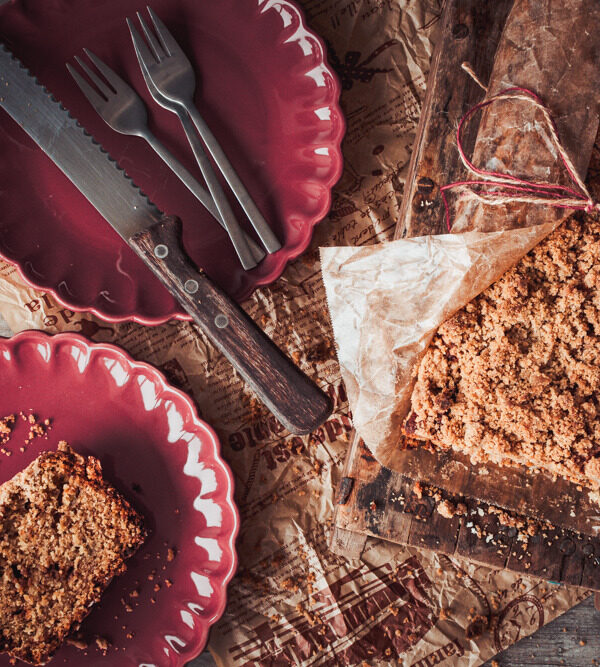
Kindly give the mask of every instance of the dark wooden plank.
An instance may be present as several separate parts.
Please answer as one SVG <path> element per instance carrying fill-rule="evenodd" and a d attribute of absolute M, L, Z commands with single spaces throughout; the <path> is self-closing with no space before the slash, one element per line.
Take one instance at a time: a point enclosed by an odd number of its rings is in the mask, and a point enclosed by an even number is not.
<path fill-rule="evenodd" d="M 569 584 L 580 585 L 582 580 L 585 563 L 585 557 L 581 549 L 581 540 L 573 539 L 573 536 L 564 536 L 562 546 L 563 556 L 561 560 L 561 580 Z"/>
<path fill-rule="evenodd" d="M 531 536 L 526 546 L 519 544 L 519 548 L 512 550 L 511 559 L 528 558 L 527 554 L 530 553 L 532 557 L 525 561 L 531 564 L 527 570 L 528 574 L 556 581 L 564 581 L 564 574 L 569 562 L 575 562 L 575 570 L 579 568 L 580 575 L 583 569 L 573 538 L 575 534 L 571 532 L 567 533 L 559 529 L 544 527 L 535 535 Z M 510 559 L 506 566 L 511 567 Z M 570 583 L 579 584 L 578 580 Z"/>
<path fill-rule="evenodd" d="M 397 452 L 397 464 L 406 476 L 417 479 L 425 476 L 427 480 L 444 488 L 451 493 L 493 500 L 496 505 L 548 521 L 552 524 L 594 536 L 600 529 L 600 508 L 581 487 L 562 478 L 555 479 L 543 473 L 533 474 L 523 467 L 500 466 L 493 463 L 474 466 L 466 456 L 456 452 L 431 452 L 421 448 Z"/>
<path fill-rule="evenodd" d="M 600 545 L 597 539 L 587 537 L 581 546 L 581 550 L 584 556 L 583 561 L 584 565 L 583 572 L 580 584 L 582 587 L 597 590 L 597 582 L 600 577 L 600 560 L 598 556 L 600 553 Z"/>
<path fill-rule="evenodd" d="M 596 613 L 592 598 L 573 608 L 553 621 L 540 628 L 536 633 L 519 641 L 484 664 L 483 667 L 593 667 L 600 664 L 600 614 Z"/>
<path fill-rule="evenodd" d="M 396 474 L 392 474 L 388 483 L 390 492 L 388 498 L 388 509 L 385 514 L 386 518 L 382 533 L 383 538 L 396 540 L 402 543 L 407 543 L 410 535 L 414 515 L 406 511 L 407 506 L 410 506 L 411 490 L 410 486 L 412 482 L 406 478 Z M 389 511 L 390 506 L 394 511 Z"/>
<path fill-rule="evenodd" d="M 583 586 L 600 591 L 600 538 L 594 538 L 534 520 L 524 515 L 505 512 L 473 498 L 452 495 L 440 489 L 422 484 L 381 467 L 369 455 L 363 442 L 354 443 L 356 453 L 349 468 L 345 472 L 345 479 L 352 479 L 351 491 L 343 496 L 344 503 L 337 505 L 334 520 L 336 528 L 331 548 L 337 553 L 359 557 L 365 545 L 367 536 L 462 557 L 490 566 L 560 582 Z M 461 502 L 467 507 L 466 513 L 448 518 L 439 514 L 438 505 L 445 500 L 455 509 Z"/>
<path fill-rule="evenodd" d="M 495 514 L 489 514 L 479 502 L 467 498 L 466 504 L 469 509 L 468 515 L 462 520 L 460 532 L 456 547 L 456 554 L 465 554 L 474 560 L 485 563 L 498 568 L 504 568 L 509 558 L 517 532 L 513 532 L 500 526 L 498 518 Z"/>
<path fill-rule="evenodd" d="M 462 62 L 469 62 L 480 79 L 486 82 L 490 75 L 500 35 L 514 0 L 496 0 L 492 2 L 477 0 L 447 0 L 441 20 L 441 38 L 434 55 L 421 117 L 427 121 L 419 124 L 407 175 L 399 216 L 400 223 L 396 229 L 395 238 L 445 233 L 446 229 L 443 217 L 442 202 L 439 196 L 439 186 L 452 180 L 451 176 L 459 171 L 459 159 L 454 138 L 456 125 L 464 113 L 482 99 L 484 92 L 473 79 L 461 70 Z M 472 148 L 477 129 L 477 121 L 468 127 L 464 136 L 466 149 Z"/>

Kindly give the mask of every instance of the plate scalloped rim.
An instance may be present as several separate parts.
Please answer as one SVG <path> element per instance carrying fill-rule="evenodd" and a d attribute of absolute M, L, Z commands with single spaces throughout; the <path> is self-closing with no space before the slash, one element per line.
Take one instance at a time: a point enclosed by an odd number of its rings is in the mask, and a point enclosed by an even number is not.
<path fill-rule="evenodd" d="M 219 545 L 228 548 L 231 556 L 231 566 L 225 574 L 219 576 L 218 589 L 218 603 L 211 618 L 198 617 L 196 625 L 197 633 L 194 639 L 178 652 L 171 651 L 170 667 L 183 667 L 186 663 L 199 655 L 206 645 L 210 628 L 222 615 L 225 609 L 227 600 L 227 586 L 234 575 L 238 565 L 238 559 L 235 543 L 240 527 L 240 516 L 233 497 L 234 486 L 233 473 L 220 454 L 220 441 L 215 431 L 210 425 L 200 418 L 193 402 L 187 394 L 171 385 L 163 373 L 149 363 L 135 360 L 123 349 L 111 343 L 94 342 L 76 333 L 70 332 L 51 334 L 38 330 L 25 330 L 8 338 L 0 337 L 0 349 L 16 346 L 22 343 L 43 344 L 46 348 L 71 343 L 85 350 L 88 362 L 96 355 L 106 355 L 112 359 L 116 359 L 132 371 L 132 377 L 140 375 L 149 376 L 159 384 L 160 388 L 157 398 L 165 394 L 185 407 L 187 413 L 185 423 L 192 423 L 204 432 L 212 446 L 211 459 L 221 467 L 228 481 L 226 504 L 230 511 L 233 521 L 231 532 L 226 540 L 219 541 Z"/>
<path fill-rule="evenodd" d="M 272 283 L 280 277 L 288 263 L 300 256 L 307 248 L 311 242 L 315 226 L 321 222 L 331 207 L 332 197 L 332 189 L 342 175 L 343 161 L 341 145 L 346 129 L 346 122 L 340 106 L 341 84 L 337 75 L 327 60 L 327 48 L 322 38 L 308 27 L 304 10 L 292 0 L 258 0 L 259 6 L 263 5 L 261 13 L 276 6 L 283 7 L 292 13 L 298 20 L 298 30 L 304 34 L 308 34 L 319 46 L 321 53 L 321 66 L 327 73 L 333 83 L 332 98 L 326 105 L 335 111 L 335 121 L 337 125 L 337 132 L 328 146 L 335 158 L 335 169 L 331 177 L 324 183 L 326 195 L 317 213 L 305 221 L 306 234 L 301 242 L 297 244 L 293 251 L 284 252 L 285 248 L 279 251 L 276 265 L 269 274 L 261 278 L 256 278 L 254 282 L 241 296 L 239 302 L 249 298 L 257 288 Z M 94 306 L 76 306 L 60 296 L 56 288 L 39 285 L 26 274 L 20 262 L 13 260 L 0 253 L 0 258 L 15 267 L 20 277 L 27 286 L 50 294 L 58 304 L 75 312 L 89 312 L 103 321 L 111 323 L 133 322 L 144 325 L 153 326 L 163 324 L 172 319 L 183 321 L 192 321 L 188 313 L 178 311 L 162 316 L 141 315 L 136 312 L 130 312 L 119 315 L 111 315 Z"/>

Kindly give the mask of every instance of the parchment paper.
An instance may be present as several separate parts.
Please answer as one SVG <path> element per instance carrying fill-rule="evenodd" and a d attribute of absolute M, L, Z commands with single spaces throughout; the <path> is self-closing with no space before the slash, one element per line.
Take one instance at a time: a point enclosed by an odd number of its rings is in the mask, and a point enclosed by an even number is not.
<path fill-rule="evenodd" d="M 352 427 L 346 393 L 335 354 L 318 259 L 319 245 L 369 245 L 392 239 L 403 181 L 421 105 L 440 6 L 438 0 L 303 0 L 311 26 L 330 42 L 329 56 L 344 85 L 342 104 L 349 126 L 344 144 L 345 172 L 334 192 L 332 211 L 318 228 L 310 248 L 273 287 L 259 290 L 243 307 L 335 400 L 335 412 L 323 427 L 308 437 L 291 437 L 255 400 L 207 340 L 181 321 L 149 329 L 132 323 L 108 324 L 86 313 L 75 314 L 42 292 L 26 287 L 10 265 L 0 264 L 0 311 L 15 332 L 34 327 L 48 332 L 77 331 L 96 341 L 108 341 L 124 347 L 134 357 L 155 364 L 172 382 L 193 396 L 203 417 L 217 429 L 223 454 L 234 473 L 242 524 L 238 542 L 239 570 L 228 590 L 228 605 L 223 617 L 210 632 L 209 647 L 219 665 L 362 665 L 400 665 L 424 667 L 439 664 L 474 667 L 568 609 L 588 594 L 576 588 L 543 584 L 531 577 L 524 577 L 381 542 L 371 542 L 358 562 L 333 555 L 328 548 L 334 496 Z M 497 619 L 480 637 L 469 632 L 474 620 L 471 611 Z"/>
<path fill-rule="evenodd" d="M 400 425 L 408 411 L 415 369 L 434 332 L 441 323 L 500 276 L 569 215 L 564 209 L 513 203 L 500 206 L 458 201 L 451 206 L 452 234 L 395 241 L 375 248 L 324 248 L 321 253 L 323 274 L 343 377 L 349 393 L 355 426 L 380 464 L 396 469 Z M 596 36 L 600 26 L 600 5 L 592 0 L 575 0 L 567 3 L 554 0 L 517 0 L 511 11 L 499 45 L 488 90 L 488 97 L 514 85 L 537 92 L 555 116 L 560 138 L 580 175 L 585 176 L 598 125 L 598 86 L 600 82 L 600 56 Z M 484 109 L 472 159 L 476 166 L 525 178 L 572 185 L 542 120 L 541 112 L 521 101 L 502 100 Z"/>

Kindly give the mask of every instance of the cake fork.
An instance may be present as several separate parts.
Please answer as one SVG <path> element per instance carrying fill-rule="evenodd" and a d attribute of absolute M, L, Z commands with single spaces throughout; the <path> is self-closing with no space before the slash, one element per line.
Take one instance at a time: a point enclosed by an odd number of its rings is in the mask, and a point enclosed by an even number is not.
<path fill-rule="evenodd" d="M 104 77 L 105 82 L 76 55 L 75 60 L 94 85 L 96 89 L 85 80 L 73 66 L 67 63 L 67 69 L 85 96 L 99 114 L 111 128 L 122 134 L 139 136 L 145 139 L 153 149 L 226 230 L 232 242 L 244 269 L 254 268 L 257 264 L 254 253 L 259 257 L 263 254 L 262 250 L 243 232 L 233 214 L 210 163 L 203 152 L 205 169 L 203 173 L 211 194 L 202 188 L 194 178 L 161 143 L 150 130 L 147 123 L 147 112 L 143 101 L 131 87 L 99 58 L 88 49 L 83 49 L 97 70 Z"/>
<path fill-rule="evenodd" d="M 280 243 L 238 176 L 214 135 L 198 111 L 194 103 L 196 84 L 195 74 L 191 63 L 172 35 L 151 8 L 147 7 L 156 35 L 149 29 L 139 11 L 137 17 L 148 42 L 149 48 L 128 17 L 127 22 L 137 56 L 146 82 L 151 81 L 150 92 L 157 91 L 161 97 L 153 97 L 159 104 L 176 113 L 185 112 L 191 119 L 209 151 L 243 209 L 267 251 L 272 254 L 281 248 Z"/>

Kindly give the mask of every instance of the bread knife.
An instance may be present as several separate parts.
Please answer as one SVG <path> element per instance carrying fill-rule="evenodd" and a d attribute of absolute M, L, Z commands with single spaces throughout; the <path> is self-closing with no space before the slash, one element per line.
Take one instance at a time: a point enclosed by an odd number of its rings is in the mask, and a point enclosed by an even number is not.
<path fill-rule="evenodd" d="M 140 257 L 216 347 L 221 351 L 265 405 L 290 432 L 297 434 L 309 433 L 322 424 L 332 412 L 332 405 L 328 396 L 313 382 L 278 348 L 243 310 L 201 270 L 197 268 L 186 254 L 183 247 L 180 221 L 176 217 L 164 215 L 141 191 L 124 171 L 63 106 L 50 94 L 6 47 L 0 43 L 0 105 L 36 143 Z"/>

